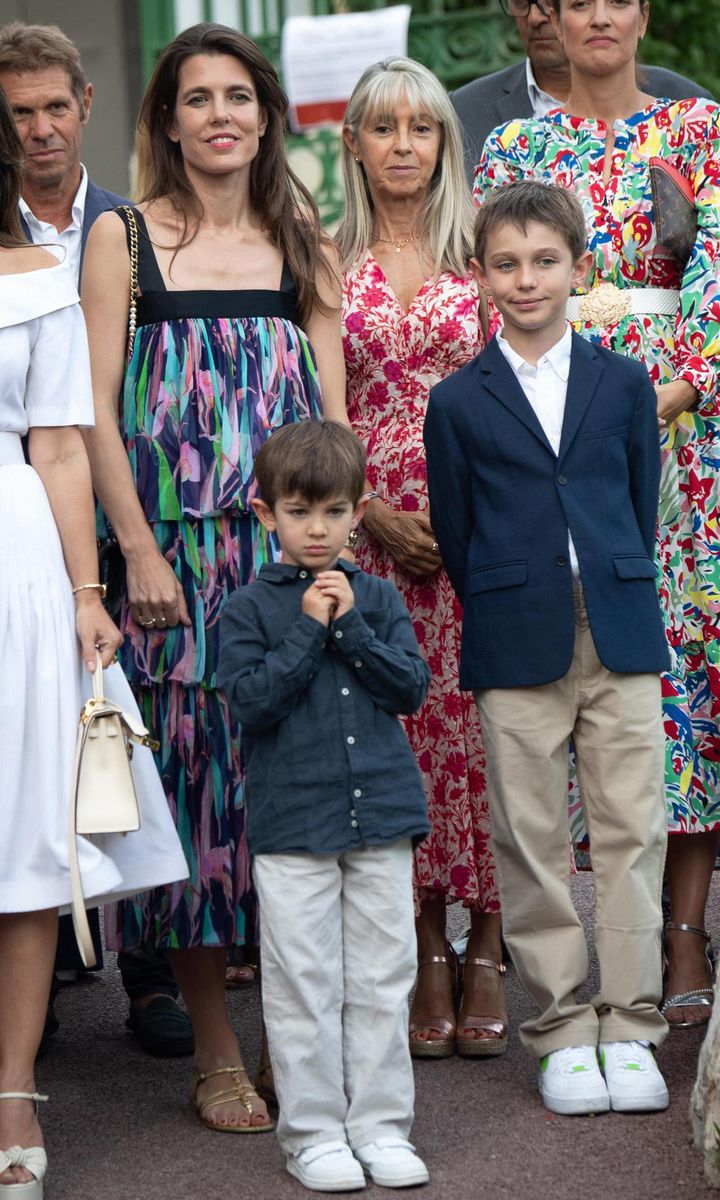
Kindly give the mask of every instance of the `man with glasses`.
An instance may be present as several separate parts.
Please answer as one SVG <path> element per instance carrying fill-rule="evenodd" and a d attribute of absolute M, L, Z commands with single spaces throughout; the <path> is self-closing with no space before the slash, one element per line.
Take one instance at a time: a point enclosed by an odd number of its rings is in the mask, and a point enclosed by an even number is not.
<path fill-rule="evenodd" d="M 480 158 L 484 143 L 492 128 L 514 118 L 541 117 L 566 102 L 570 88 L 570 66 L 550 21 L 548 6 L 541 0 L 499 0 L 503 11 L 514 19 L 527 56 L 523 62 L 478 79 L 453 92 L 451 98 L 464 130 L 466 171 L 472 185 L 474 168 Z M 709 93 L 691 80 L 668 70 L 649 66 L 643 68 L 642 88 L 650 94 L 674 100 L 700 96 L 709 97 Z"/>

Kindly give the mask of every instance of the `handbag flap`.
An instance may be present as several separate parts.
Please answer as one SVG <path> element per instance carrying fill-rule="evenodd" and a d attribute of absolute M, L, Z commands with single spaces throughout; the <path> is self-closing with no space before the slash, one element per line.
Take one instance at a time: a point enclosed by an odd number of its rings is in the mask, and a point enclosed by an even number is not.
<path fill-rule="evenodd" d="M 697 235 L 697 213 L 692 185 L 682 173 L 662 158 L 654 157 L 649 160 L 650 177 L 658 242 L 684 267 L 690 257 Z"/>

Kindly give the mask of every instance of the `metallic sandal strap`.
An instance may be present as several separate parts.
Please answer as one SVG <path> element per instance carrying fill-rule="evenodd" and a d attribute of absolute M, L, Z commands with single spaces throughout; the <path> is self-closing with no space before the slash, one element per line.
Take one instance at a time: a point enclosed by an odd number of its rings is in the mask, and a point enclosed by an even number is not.
<path fill-rule="evenodd" d="M 669 1008 L 679 1007 L 691 1007 L 695 1005 L 712 1008 L 712 1001 L 705 997 L 714 997 L 714 988 L 706 987 L 708 988 L 699 988 L 683 993 L 677 994 L 665 1000 L 660 1007 L 660 1011 L 663 1016 Z"/>
<path fill-rule="evenodd" d="M 707 942 L 711 942 L 711 936 L 707 930 L 687 923 L 667 921 L 665 928 L 692 933 L 704 938 Z"/>
<path fill-rule="evenodd" d="M 437 964 L 443 964 L 449 967 L 451 966 L 451 960 L 446 956 L 429 956 L 422 959 L 418 960 L 418 968 L 428 965 Z"/>
<path fill-rule="evenodd" d="M 470 957 L 465 959 L 465 966 L 472 965 L 476 965 L 494 969 L 499 975 L 504 976 L 507 970 L 506 965 L 499 963 L 487 959 Z"/>

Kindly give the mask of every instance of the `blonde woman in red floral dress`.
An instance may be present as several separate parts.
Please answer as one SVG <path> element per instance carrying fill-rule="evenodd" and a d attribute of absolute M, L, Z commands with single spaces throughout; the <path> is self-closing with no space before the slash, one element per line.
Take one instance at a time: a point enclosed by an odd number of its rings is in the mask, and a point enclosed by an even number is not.
<path fill-rule="evenodd" d="M 410 1050 L 416 1057 L 444 1057 L 455 1052 L 475 1057 L 503 1054 L 507 1044 L 507 1020 L 503 991 L 499 908 L 490 843 L 481 730 L 471 695 L 459 691 L 458 668 L 462 612 L 440 561 L 429 518 L 422 430 L 430 387 L 471 359 L 484 345 L 478 294 L 468 270 L 473 213 L 463 175 L 461 139 L 454 111 L 441 84 L 432 73 L 410 59 L 393 59 L 371 66 L 360 79 L 347 109 L 343 139 L 346 211 L 338 236 L 343 272 L 343 326 L 349 417 L 368 450 L 368 477 L 374 491 L 356 552 L 361 568 L 394 581 L 402 593 L 433 674 L 430 694 L 418 714 L 403 720 L 424 778 L 432 826 L 431 836 L 416 850 L 419 973 L 410 1023 Z M 446 904 L 459 901 L 472 911 L 460 1014 L 460 973 L 445 932 Z"/>

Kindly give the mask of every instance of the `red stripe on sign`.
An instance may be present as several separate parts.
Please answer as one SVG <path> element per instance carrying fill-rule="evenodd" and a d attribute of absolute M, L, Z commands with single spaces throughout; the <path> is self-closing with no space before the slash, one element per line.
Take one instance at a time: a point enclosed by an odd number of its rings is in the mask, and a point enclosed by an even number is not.
<path fill-rule="evenodd" d="M 330 122 L 335 123 L 343 121 L 347 105 L 347 99 L 338 101 L 328 101 L 294 106 L 293 111 L 295 119 L 294 124 L 298 127 L 307 127 Z"/>

